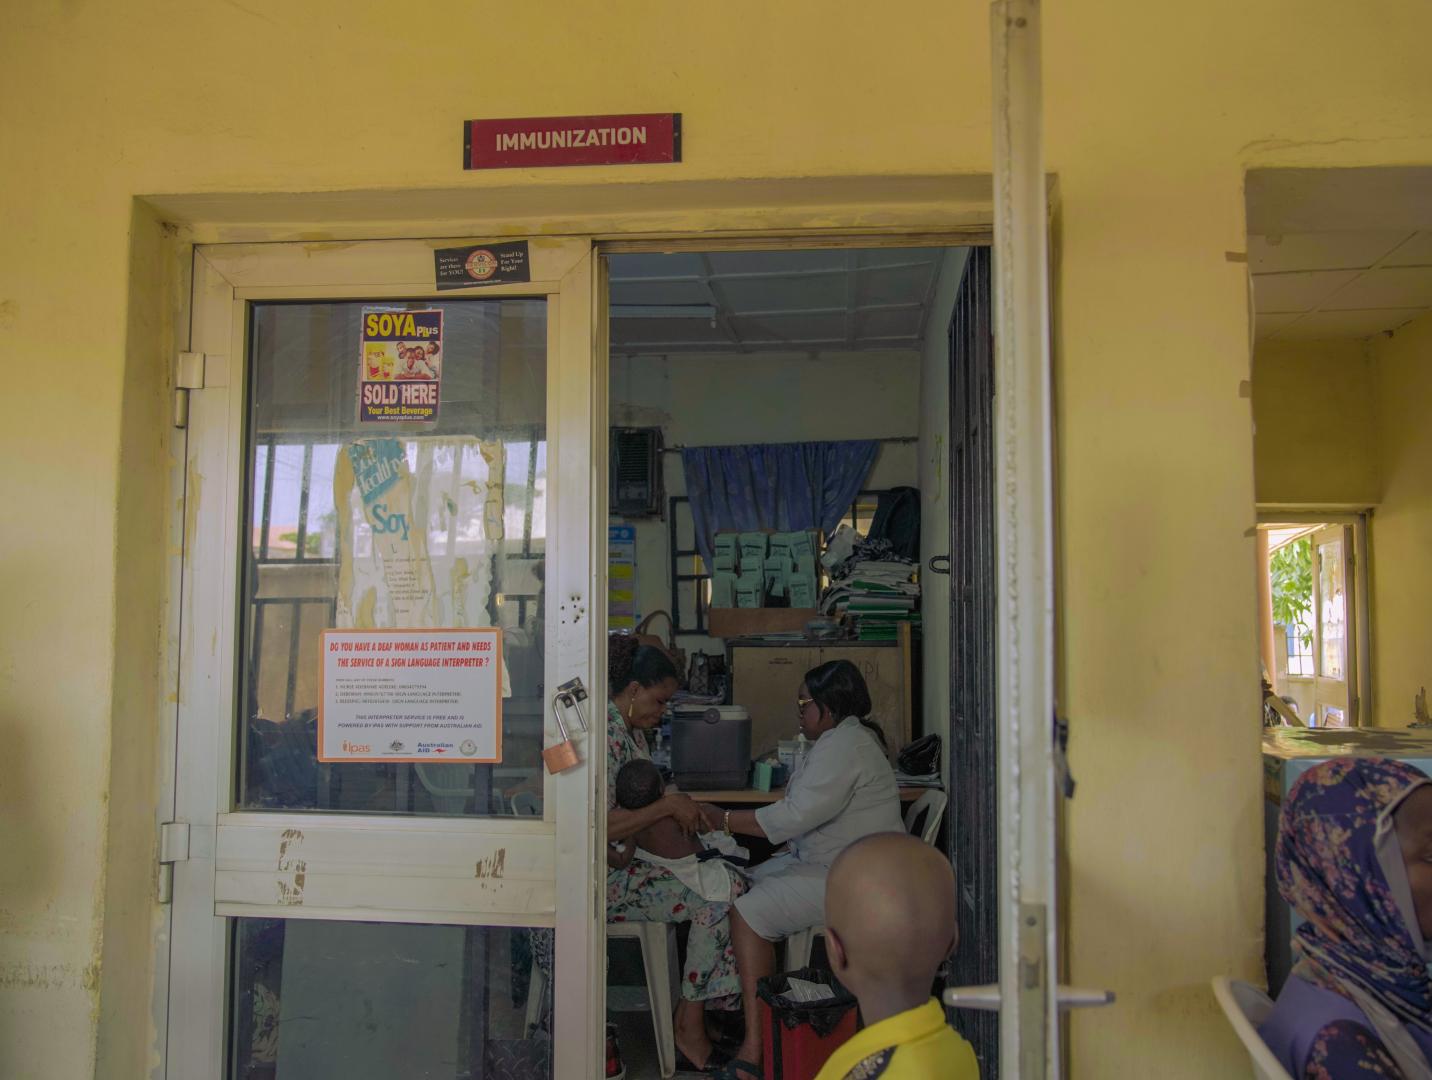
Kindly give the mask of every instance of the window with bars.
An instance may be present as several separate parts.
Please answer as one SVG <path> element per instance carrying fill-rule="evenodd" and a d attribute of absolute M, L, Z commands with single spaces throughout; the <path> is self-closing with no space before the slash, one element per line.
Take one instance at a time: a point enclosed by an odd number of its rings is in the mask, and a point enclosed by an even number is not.
<path fill-rule="evenodd" d="M 261 715 L 289 717 L 317 703 L 318 635 L 334 623 L 336 608 L 338 522 L 333 500 L 334 474 L 342 444 L 329 437 L 288 433 L 257 435 L 254 450 L 251 562 L 250 681 Z M 531 632 L 540 619 L 546 525 L 544 503 L 536 495 L 545 484 L 546 441 L 535 431 L 502 439 L 506 451 L 504 477 L 506 496 L 503 512 L 506 540 L 501 554 L 493 557 L 495 623 L 504 629 Z M 428 538 L 434 555 L 467 547 L 455 521 L 448 535 Z M 353 541 L 358 555 L 371 547 L 372 537 L 363 528 Z M 454 463 L 454 482 L 461 483 L 462 463 Z"/>

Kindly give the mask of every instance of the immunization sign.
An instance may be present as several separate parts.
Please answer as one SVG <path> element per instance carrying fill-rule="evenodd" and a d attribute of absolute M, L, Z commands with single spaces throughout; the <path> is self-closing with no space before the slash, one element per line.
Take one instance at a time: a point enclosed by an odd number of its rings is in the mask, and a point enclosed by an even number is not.
<path fill-rule="evenodd" d="M 438 309 L 412 310 L 364 309 L 362 313 L 358 421 L 363 422 L 433 422 L 438 416 L 442 362 L 443 312 Z"/>
<path fill-rule="evenodd" d="M 502 691 L 501 631 L 493 628 L 418 630 L 326 630 L 322 636 L 322 680 L 318 732 L 318 759 L 326 762 L 351 761 L 421 762 L 446 760 L 493 763 L 501 761 Z"/>
<path fill-rule="evenodd" d="M 679 163 L 682 156 L 681 113 L 661 113 L 520 118 L 473 119 L 464 124 L 464 169 L 486 169 L 663 163 Z"/>

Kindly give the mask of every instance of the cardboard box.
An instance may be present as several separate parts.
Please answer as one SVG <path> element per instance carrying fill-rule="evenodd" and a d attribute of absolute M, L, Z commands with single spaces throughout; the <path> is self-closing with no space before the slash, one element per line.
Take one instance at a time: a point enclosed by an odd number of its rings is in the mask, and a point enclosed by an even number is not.
<path fill-rule="evenodd" d="M 711 636 L 721 638 L 760 636 L 764 634 L 803 632 L 808 622 L 820 616 L 817 608 L 765 608 L 751 609 L 729 608 L 712 608 L 708 613 L 708 631 Z"/>

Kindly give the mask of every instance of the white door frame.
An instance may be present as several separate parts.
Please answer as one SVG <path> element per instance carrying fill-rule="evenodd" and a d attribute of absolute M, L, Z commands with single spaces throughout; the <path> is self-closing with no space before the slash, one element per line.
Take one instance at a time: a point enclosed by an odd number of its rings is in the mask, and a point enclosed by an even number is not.
<path fill-rule="evenodd" d="M 994 157 L 994 243 L 993 262 L 995 522 L 997 579 L 996 712 L 999 721 L 1000 1074 L 1010 1080 L 1056 1079 L 1061 1072 L 1057 877 L 1054 728 L 1054 577 L 1052 448 L 1049 325 L 1048 202 L 1043 153 L 1040 7 L 1036 0 L 995 0 L 991 8 Z"/>
<path fill-rule="evenodd" d="M 1276 504 L 1259 503 L 1256 509 L 1257 521 L 1261 524 L 1344 525 L 1350 530 L 1349 602 L 1347 616 L 1354 629 L 1348 643 L 1352 680 L 1349 684 L 1352 726 L 1367 726 L 1376 712 L 1372 681 L 1372 665 L 1374 645 L 1371 639 L 1370 588 L 1371 579 L 1369 529 L 1370 509 L 1339 506 L 1321 509 L 1315 506 L 1299 505 L 1282 509 Z"/>
<path fill-rule="evenodd" d="M 191 1080 L 224 1076 L 228 916 L 383 920 L 557 927 L 553 1049 L 556 1076 L 599 1076 L 604 1010 L 602 907 L 606 871 L 593 807 L 603 806 L 604 713 L 590 716 L 596 735 L 576 736 L 585 764 L 547 779 L 543 819 L 451 819 L 308 813 L 233 812 L 236 603 L 239 595 L 249 301 L 287 299 L 539 297 L 547 299 L 549 528 L 546 686 L 581 677 L 595 702 L 605 701 L 604 638 L 604 564 L 593 556 L 604 549 L 606 404 L 605 326 L 592 243 L 589 239 L 543 238 L 531 240 L 531 282 L 438 294 L 433 283 L 433 249 L 475 241 L 378 241 L 366 243 L 217 245 L 194 250 L 191 351 L 202 355 L 203 388 L 190 391 L 184 475 L 183 534 L 174 820 L 187 826 L 187 852 L 173 866 L 172 950 L 161 941 L 160 967 L 169 969 L 166 1075 Z M 473 862 L 502 848 L 506 852 L 504 885 L 475 889 Z M 546 743 L 557 740 L 555 724 L 547 713 Z M 427 884 L 421 891 L 411 887 L 416 870 Z M 353 855 L 354 838 L 362 838 L 362 859 Z M 303 885 L 294 896 L 300 859 Z"/>
<path fill-rule="evenodd" d="M 996 0 L 992 10 L 996 55 L 995 293 L 999 597 L 1001 976 L 998 1000 L 984 999 L 1000 1011 L 1005 1076 L 1059 1076 L 1059 1007 L 1104 1002 L 1104 994 L 1081 1001 L 1056 985 L 1055 766 L 1051 730 L 1053 703 L 1052 505 L 1047 262 L 1047 203 L 1038 137 L 1038 10 L 1027 0 Z M 207 388 L 234 387 L 221 405 L 207 389 L 192 395 L 191 415 L 226 424 L 232 441 L 223 455 L 204 455 L 191 444 L 184 472 L 193 507 L 202 506 L 207 477 L 230 475 L 240 467 L 242 365 L 244 320 L 231 317 L 248 300 L 284 298 L 432 297 L 432 249 L 474 242 L 456 239 L 349 243 L 220 245 L 195 249 L 193 351 L 207 354 Z M 588 240 L 534 239 L 532 285 L 485 287 L 482 296 L 547 295 L 549 302 L 549 434 L 560 426 L 584 452 L 551 458 L 551 483 L 568 489 L 561 505 L 586 509 L 581 522 L 564 519 L 553 499 L 553 532 L 564 537 L 582 536 L 589 552 L 604 551 L 606 515 L 606 293 Z M 596 1076 L 605 1009 L 604 936 L 601 929 L 604 819 L 584 809 L 605 804 L 603 769 L 583 768 L 547 781 L 557 821 L 503 823 L 488 836 L 550 842 L 554 867 L 584 866 L 592 888 L 557 889 L 552 919 L 564 944 L 558 956 L 587 969 L 582 978 L 558 975 L 554 1008 L 577 1032 L 554 1041 L 555 1076 Z M 581 672 L 594 702 L 605 701 L 605 631 L 605 566 L 598 560 L 581 572 L 565 562 L 548 584 L 549 686 Z M 231 844 L 216 845 L 216 830 L 264 828 L 228 811 L 232 746 L 189 747 L 181 744 L 176 773 L 206 758 L 223 783 L 204 800 L 176 799 L 175 819 L 191 823 L 189 858 L 175 867 L 175 895 L 198 889 L 199 899 L 217 905 L 218 869 L 236 891 L 257 868 L 224 864 Z M 197 981 L 192 966 L 160 942 L 160 967 L 171 971 L 171 1000 L 185 1002 L 187 1016 L 159 1017 L 164 1027 L 211 1049 L 201 1072 L 168 1075 L 222 1075 L 223 987 Z M 201 643 L 215 656 L 232 655 L 232 625 L 214 642 L 198 643 L 191 620 L 183 619 L 179 715 L 228 706 L 214 715 L 233 716 L 233 673 L 224 669 L 199 680 L 191 668 Z M 605 251 L 634 246 L 847 246 L 855 237 L 802 221 L 797 213 L 789 223 L 742 239 L 686 233 L 678 240 L 605 241 Z M 184 524 L 188 551 L 215 544 L 234 567 L 238 533 L 237 503 L 216 514 L 191 511 Z M 232 612 L 236 579 L 197 575 L 185 564 L 184 611 L 206 600 Z M 222 972 L 228 946 L 222 921 L 200 911 L 189 917 L 209 943 L 203 966 Z M 232 313 L 226 333 L 206 333 L 198 308 L 225 304 Z M 371 825 L 403 835 L 407 826 L 436 839 L 446 828 L 379 817 Z M 541 269 L 544 259 L 574 242 L 583 253 L 560 272 Z M 984 229 L 937 229 L 946 242 L 981 242 Z M 919 230 L 892 228 L 861 237 L 898 245 Z M 234 841 L 274 845 L 278 834 L 233 831 Z M 344 252 L 367 256 L 346 274 L 330 269 Z M 173 941 L 194 940 L 195 926 L 182 927 L 176 904 Z M 224 893 L 225 914 L 236 914 L 244 894 Z M 408 268 L 396 274 L 380 269 L 390 255 Z"/>

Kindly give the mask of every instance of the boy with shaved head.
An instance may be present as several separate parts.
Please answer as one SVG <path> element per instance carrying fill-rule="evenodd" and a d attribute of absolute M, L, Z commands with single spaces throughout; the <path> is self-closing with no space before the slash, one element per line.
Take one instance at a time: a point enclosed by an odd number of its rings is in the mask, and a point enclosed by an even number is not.
<path fill-rule="evenodd" d="M 936 849 L 905 833 L 878 833 L 851 844 L 830 867 L 825 899 L 827 954 L 836 977 L 858 998 L 865 1027 L 833 1054 L 816 1080 L 901 1080 L 939 1077 L 951 1080 L 979 1080 L 978 1065 L 971 1046 L 946 1024 L 941 1005 L 929 996 L 936 970 L 957 946 L 955 879 L 951 866 Z"/>

